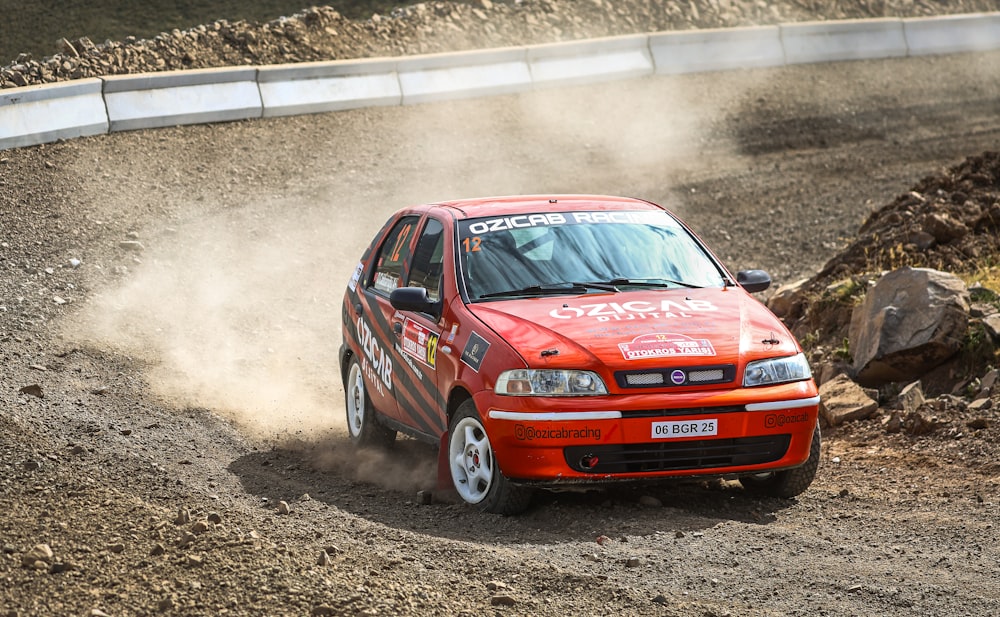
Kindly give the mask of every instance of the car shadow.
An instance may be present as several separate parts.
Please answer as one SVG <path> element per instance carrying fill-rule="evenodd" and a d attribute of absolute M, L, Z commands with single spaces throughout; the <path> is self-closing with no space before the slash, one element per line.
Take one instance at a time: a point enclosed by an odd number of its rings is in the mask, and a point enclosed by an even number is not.
<path fill-rule="evenodd" d="M 794 505 L 796 501 L 754 496 L 744 491 L 738 482 L 717 480 L 681 480 L 570 486 L 556 490 L 537 490 L 529 510 L 518 516 L 504 516 L 482 513 L 462 502 L 453 490 L 437 490 L 437 451 L 424 443 L 401 438 L 390 451 L 357 449 L 342 435 L 315 441 L 292 440 L 273 446 L 270 450 L 249 452 L 228 465 L 246 491 L 267 505 L 308 499 L 389 527 L 461 541 L 546 544 L 605 536 L 643 536 L 666 533 L 679 534 L 696 533 L 728 521 L 764 526 L 774 521 L 780 511 Z"/>

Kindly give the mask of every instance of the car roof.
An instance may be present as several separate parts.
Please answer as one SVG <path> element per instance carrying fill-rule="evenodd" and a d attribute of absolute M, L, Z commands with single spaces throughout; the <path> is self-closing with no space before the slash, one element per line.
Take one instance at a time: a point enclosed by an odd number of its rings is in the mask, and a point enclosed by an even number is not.
<path fill-rule="evenodd" d="M 580 195 L 553 194 L 549 195 L 526 195 L 472 198 L 427 204 L 432 208 L 446 208 L 452 210 L 457 219 L 489 216 L 525 214 L 536 212 L 566 212 L 583 210 L 589 211 L 630 210 L 664 210 L 660 206 L 644 200 L 624 197 L 600 195 Z"/>

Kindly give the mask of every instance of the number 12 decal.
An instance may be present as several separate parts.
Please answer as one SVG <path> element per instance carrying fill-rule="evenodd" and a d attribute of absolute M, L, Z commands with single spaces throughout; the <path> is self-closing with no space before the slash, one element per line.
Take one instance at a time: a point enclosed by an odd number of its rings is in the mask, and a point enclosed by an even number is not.
<path fill-rule="evenodd" d="M 465 238 L 462 240 L 464 247 L 466 253 L 474 252 L 478 252 L 481 250 L 481 246 L 482 240 L 480 236 L 475 236 L 471 238 Z"/>
<path fill-rule="evenodd" d="M 391 262 L 399 262 L 401 251 L 409 239 L 410 233 L 413 228 L 413 224 L 407 224 L 402 229 L 393 248 L 390 258 Z"/>

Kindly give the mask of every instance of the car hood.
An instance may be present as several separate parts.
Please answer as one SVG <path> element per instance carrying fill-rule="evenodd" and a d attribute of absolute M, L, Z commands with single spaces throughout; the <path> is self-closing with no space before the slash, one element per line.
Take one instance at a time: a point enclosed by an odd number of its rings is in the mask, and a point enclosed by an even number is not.
<path fill-rule="evenodd" d="M 641 291 L 532 298 L 471 304 L 468 309 L 519 352 L 531 368 L 596 368 L 599 363 L 613 370 L 732 364 L 741 366 L 752 359 L 794 354 L 800 349 L 784 325 L 764 306 L 739 287 Z"/>

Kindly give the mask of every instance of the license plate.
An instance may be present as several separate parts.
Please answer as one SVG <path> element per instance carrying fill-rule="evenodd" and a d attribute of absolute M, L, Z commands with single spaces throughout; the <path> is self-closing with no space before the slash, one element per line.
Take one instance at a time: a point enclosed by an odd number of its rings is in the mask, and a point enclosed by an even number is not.
<path fill-rule="evenodd" d="M 718 419 L 703 419 L 697 420 L 653 422 L 651 430 L 653 439 L 671 439 L 693 437 L 715 436 L 718 432 Z"/>

